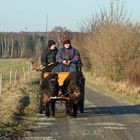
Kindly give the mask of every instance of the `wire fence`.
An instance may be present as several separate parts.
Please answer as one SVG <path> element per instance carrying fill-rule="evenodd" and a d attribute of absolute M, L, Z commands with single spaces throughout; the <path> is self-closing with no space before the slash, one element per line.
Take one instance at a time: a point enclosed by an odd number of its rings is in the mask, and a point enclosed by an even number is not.
<path fill-rule="evenodd" d="M 22 70 L 17 70 L 19 69 L 14 70 L 10 69 L 9 71 L 5 71 L 5 73 L 0 73 L 0 95 L 2 95 L 2 92 L 5 86 L 5 85 L 9 85 L 14 86 L 17 84 L 21 83 L 26 82 L 30 75 L 32 68 L 31 64 L 30 66 L 29 64 L 27 68 L 23 67 Z"/>

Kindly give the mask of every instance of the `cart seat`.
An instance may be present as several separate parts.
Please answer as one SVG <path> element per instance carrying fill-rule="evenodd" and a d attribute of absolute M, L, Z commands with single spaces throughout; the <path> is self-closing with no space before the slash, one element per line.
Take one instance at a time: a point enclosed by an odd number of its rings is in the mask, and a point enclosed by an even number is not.
<path fill-rule="evenodd" d="M 56 73 L 58 74 L 58 80 L 59 86 L 62 86 L 66 78 L 69 76 L 70 72 L 60 72 Z M 48 77 L 49 74 L 53 72 L 45 72 L 44 74 L 44 78 Z"/>

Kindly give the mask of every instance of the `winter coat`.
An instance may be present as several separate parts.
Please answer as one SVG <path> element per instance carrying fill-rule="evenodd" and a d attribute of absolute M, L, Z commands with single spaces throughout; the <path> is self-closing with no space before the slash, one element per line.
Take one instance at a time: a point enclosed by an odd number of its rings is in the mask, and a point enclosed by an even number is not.
<path fill-rule="evenodd" d="M 58 51 L 58 49 L 57 48 L 53 50 L 51 50 L 47 48 L 42 52 L 41 59 L 41 64 L 44 66 L 48 66 L 48 64 L 53 63 L 57 62 L 56 61 L 56 55 Z"/>
<path fill-rule="evenodd" d="M 57 62 L 62 63 L 63 61 L 64 60 L 68 60 L 66 61 L 70 60 L 72 64 L 73 63 L 77 63 L 80 59 L 80 54 L 77 49 L 76 49 L 72 47 L 71 47 L 67 49 L 63 48 L 59 48 L 58 51 L 57 55 L 56 56 L 56 60 Z"/>

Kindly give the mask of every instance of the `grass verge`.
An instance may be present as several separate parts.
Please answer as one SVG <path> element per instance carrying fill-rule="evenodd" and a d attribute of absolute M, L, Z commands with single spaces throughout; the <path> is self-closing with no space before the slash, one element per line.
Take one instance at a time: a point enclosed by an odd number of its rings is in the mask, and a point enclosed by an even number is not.
<path fill-rule="evenodd" d="M 131 104 L 140 104 L 140 87 L 133 85 L 128 84 L 130 83 L 124 82 L 113 82 L 103 77 L 98 77 L 94 76 L 89 72 L 84 72 L 84 73 L 86 80 L 87 85 L 89 85 L 89 87 L 93 87 L 102 93 L 107 95 L 112 96 L 118 100 L 121 101 L 125 102 L 124 101 Z"/>
<path fill-rule="evenodd" d="M 38 83 L 37 85 L 38 80 L 38 76 L 34 73 L 30 74 L 33 78 L 29 80 L 25 83 L 20 84 L 22 85 L 17 85 L 8 89 L 9 90 L 5 90 L 4 94 L 1 96 L 0 97 L 0 103 L 1 101 L 0 108 L 0 139 L 18 139 L 18 137 L 20 137 L 24 136 L 24 133 L 27 129 L 33 122 L 29 121 L 25 119 L 26 117 L 24 116 L 29 116 L 29 115 L 33 117 L 36 114 L 37 108 L 36 96 L 38 92 Z"/>

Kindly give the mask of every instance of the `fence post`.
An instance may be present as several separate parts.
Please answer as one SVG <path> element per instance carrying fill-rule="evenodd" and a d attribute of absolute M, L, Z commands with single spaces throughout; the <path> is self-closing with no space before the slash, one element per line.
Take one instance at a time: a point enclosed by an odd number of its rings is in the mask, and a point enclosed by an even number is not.
<path fill-rule="evenodd" d="M 30 71 L 30 67 L 29 64 L 27 70 L 26 75 L 29 75 Z"/>
<path fill-rule="evenodd" d="M 12 70 L 10 68 L 10 85 L 12 82 Z"/>
<path fill-rule="evenodd" d="M 25 78 L 25 68 L 23 66 L 23 77 L 24 75 L 23 79 L 24 77 L 24 83 L 26 79 Z"/>
<path fill-rule="evenodd" d="M 17 75 L 17 70 L 16 68 L 14 80 L 14 85 L 16 85 Z"/>
<path fill-rule="evenodd" d="M 29 67 L 30 72 L 33 68 L 33 65 L 31 63 L 29 66 Z"/>
<path fill-rule="evenodd" d="M 0 96 L 2 93 L 2 74 L 0 74 Z"/>

